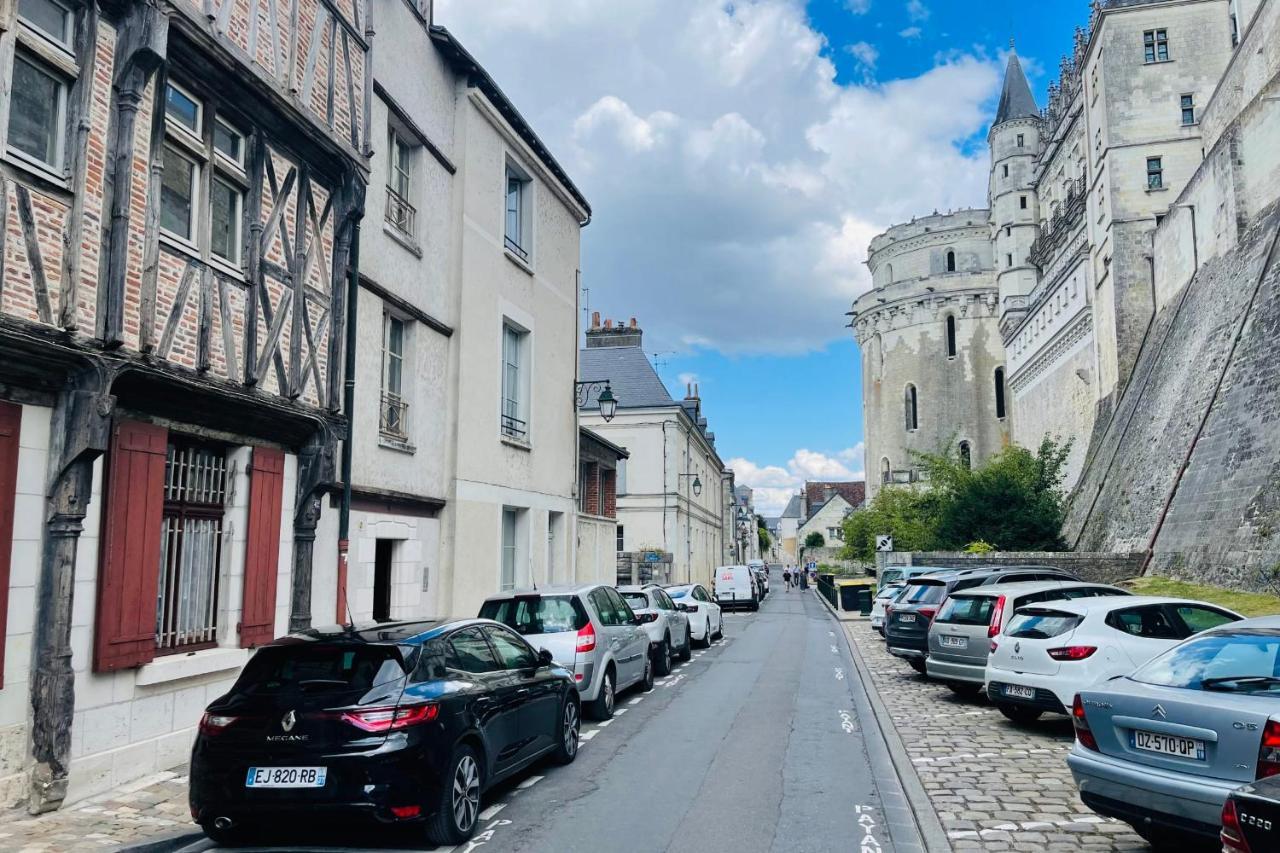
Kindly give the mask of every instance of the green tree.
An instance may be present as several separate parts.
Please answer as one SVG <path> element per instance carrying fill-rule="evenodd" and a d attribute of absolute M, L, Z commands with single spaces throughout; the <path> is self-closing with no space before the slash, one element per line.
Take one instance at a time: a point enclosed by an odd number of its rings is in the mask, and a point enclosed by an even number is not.
<path fill-rule="evenodd" d="M 804 541 L 805 547 L 825 547 L 825 539 L 821 533 L 817 531 L 811 531 L 806 537 Z"/>
<path fill-rule="evenodd" d="M 844 559 L 870 561 L 875 557 L 875 536 L 882 534 L 893 535 L 895 549 L 905 551 L 934 550 L 938 549 L 937 523 L 941 500 L 940 496 L 931 491 L 892 486 L 886 486 L 879 491 L 876 496 L 865 508 L 852 513 L 844 520 Z"/>
<path fill-rule="evenodd" d="M 760 550 L 761 554 L 766 554 L 770 548 L 772 540 L 768 530 L 762 526 L 757 528 L 757 532 Z"/>

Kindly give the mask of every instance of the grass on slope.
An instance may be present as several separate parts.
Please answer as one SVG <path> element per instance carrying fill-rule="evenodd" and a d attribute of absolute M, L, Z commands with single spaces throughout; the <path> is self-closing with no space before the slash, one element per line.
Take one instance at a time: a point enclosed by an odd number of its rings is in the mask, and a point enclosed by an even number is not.
<path fill-rule="evenodd" d="M 1280 614 L 1280 596 L 1267 594 L 1239 592 L 1212 586 L 1189 583 L 1156 576 L 1150 576 L 1126 580 L 1119 585 L 1132 590 L 1135 594 L 1186 598 L 1211 602 L 1235 611 L 1249 617 Z"/>

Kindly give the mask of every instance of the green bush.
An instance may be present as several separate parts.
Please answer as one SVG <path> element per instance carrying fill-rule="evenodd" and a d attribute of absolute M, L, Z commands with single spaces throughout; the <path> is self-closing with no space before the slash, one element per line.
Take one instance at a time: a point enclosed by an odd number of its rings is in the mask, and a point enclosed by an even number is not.
<path fill-rule="evenodd" d="M 825 547 L 825 539 L 821 533 L 817 531 L 813 531 L 807 535 L 804 541 L 805 547 Z"/>
<path fill-rule="evenodd" d="M 993 552 L 997 550 L 996 546 L 983 540 L 977 540 L 967 544 L 963 549 L 965 553 L 976 554 L 985 554 Z"/>

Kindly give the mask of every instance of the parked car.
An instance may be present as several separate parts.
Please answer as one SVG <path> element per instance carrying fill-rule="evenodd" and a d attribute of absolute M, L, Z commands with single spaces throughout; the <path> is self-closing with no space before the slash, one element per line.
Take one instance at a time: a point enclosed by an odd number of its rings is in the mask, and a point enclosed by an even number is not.
<path fill-rule="evenodd" d="M 953 593 L 945 600 L 929 628 L 926 670 L 929 677 L 942 681 L 954 692 L 964 695 L 975 694 L 984 688 L 986 666 L 992 639 L 999 635 L 1019 608 L 1050 601 L 1109 596 L 1130 596 L 1130 592 L 1115 586 L 1073 581 L 1050 580 L 1003 583 L 973 588 Z"/>
<path fill-rule="evenodd" d="M 571 670 L 587 712 L 597 719 L 607 719 L 612 716 L 617 694 L 635 685 L 652 686 L 654 675 L 649 649 L 649 635 L 616 589 L 599 583 L 573 586 L 553 586 L 540 590 L 514 591 L 492 596 L 481 605 L 480 616 L 498 621 L 513 629 L 534 646 L 548 649 L 558 663 Z"/>
<path fill-rule="evenodd" d="M 1046 712 L 1069 714 L 1075 694 L 1107 678 L 1125 675 L 1199 631 L 1241 619 L 1241 615 L 1208 603 L 1175 598 L 1134 596 L 1081 599 L 1034 606 L 1018 610 L 1002 635 L 993 641 L 986 672 L 988 697 L 1006 717 L 1016 722 L 1032 722 Z"/>
<path fill-rule="evenodd" d="M 877 577 L 877 582 L 881 587 L 893 584 L 903 584 L 912 579 L 919 576 L 941 572 L 949 572 L 954 570 L 948 568 L 924 566 L 906 566 L 904 567 L 893 567 L 884 569 Z"/>
<path fill-rule="evenodd" d="M 1270 776 L 1233 790 L 1223 804 L 1219 839 L 1223 853 L 1259 853 L 1263 851 L 1280 850 L 1280 776 Z"/>
<path fill-rule="evenodd" d="M 190 766 L 189 802 L 193 817 L 218 843 L 236 842 L 260 823 L 308 819 L 317 812 L 367 818 L 375 822 L 419 824 L 433 844 L 460 844 L 473 835 L 484 790 L 549 755 L 563 765 L 576 758 L 580 725 L 579 700 L 572 673 L 506 627 L 488 620 L 466 619 L 311 629 L 273 642 L 256 651 L 228 693 L 210 703 L 199 725 Z"/>
<path fill-rule="evenodd" d="M 905 587 L 905 583 L 892 583 L 879 588 L 874 598 L 870 615 L 870 623 L 872 628 L 883 637 L 886 608 L 902 591 Z"/>
<path fill-rule="evenodd" d="M 738 608 L 747 608 L 754 611 L 758 609 L 760 598 L 757 578 L 750 568 L 744 565 L 720 566 L 716 571 L 715 588 L 715 600 L 723 609 Z"/>
<path fill-rule="evenodd" d="M 995 583 L 1040 580 L 1079 580 L 1073 574 L 1046 567 L 997 567 L 965 570 L 941 570 L 931 574 L 919 576 L 907 582 L 905 591 L 886 609 L 885 632 L 886 644 L 890 653 L 903 658 L 918 672 L 925 674 L 929 626 L 947 596 L 954 592 Z"/>
<path fill-rule="evenodd" d="M 692 653 L 692 632 L 687 614 L 679 608 L 662 587 L 655 584 L 640 586 L 623 586 L 618 588 L 645 630 L 649 639 L 649 652 L 654 662 L 655 673 L 660 676 L 670 675 L 671 669 L 674 656 L 683 661 L 689 660 Z"/>
<path fill-rule="evenodd" d="M 721 607 L 703 585 L 695 583 L 671 586 L 665 588 L 678 607 L 682 608 L 688 617 L 691 628 L 693 642 L 708 646 L 723 636 L 723 616 Z"/>
<path fill-rule="evenodd" d="M 1226 799 L 1240 785 L 1280 774 L 1280 617 L 1274 616 L 1209 626 L 1218 614 L 1192 613 L 1197 625 L 1208 629 L 1154 658 L 1131 674 L 1080 690 L 1072 706 L 1077 739 L 1067 761 L 1084 803 L 1098 813 L 1125 821 L 1157 848 L 1186 851 L 1197 837 L 1207 845 L 1217 840 Z M 1280 823 L 1264 824 L 1274 816 L 1248 788 L 1236 800 L 1235 809 L 1247 839 L 1251 825 L 1261 841 L 1252 851 L 1276 851 Z M 1274 782 L 1265 787 L 1274 793 Z"/>

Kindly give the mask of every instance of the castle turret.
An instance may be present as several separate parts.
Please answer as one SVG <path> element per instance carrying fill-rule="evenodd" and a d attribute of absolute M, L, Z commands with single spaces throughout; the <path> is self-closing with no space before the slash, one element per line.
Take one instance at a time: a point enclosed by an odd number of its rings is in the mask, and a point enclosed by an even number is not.
<path fill-rule="evenodd" d="M 998 110 L 988 136 L 992 160 L 988 196 L 994 260 L 1000 301 L 1001 327 L 1016 320 L 1025 310 L 1025 298 L 1034 288 L 1038 272 L 1028 259 L 1028 253 L 1038 233 L 1038 199 L 1034 182 L 1035 162 L 1040 153 L 1043 121 L 1016 53 L 1010 52 Z"/>

